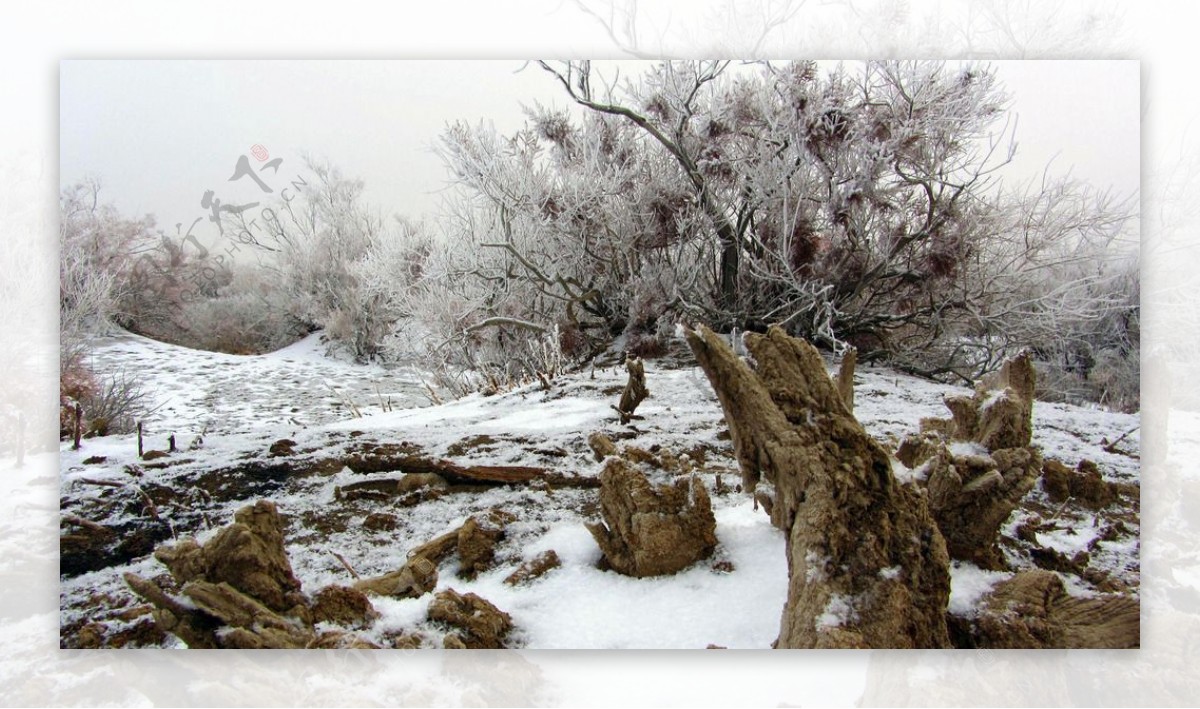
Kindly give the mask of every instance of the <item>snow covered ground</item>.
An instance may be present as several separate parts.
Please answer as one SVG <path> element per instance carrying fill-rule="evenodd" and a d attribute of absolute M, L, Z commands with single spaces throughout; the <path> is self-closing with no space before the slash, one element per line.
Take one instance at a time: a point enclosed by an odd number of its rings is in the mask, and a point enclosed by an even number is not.
<path fill-rule="evenodd" d="M 313 426 L 339 420 L 354 406 L 361 412 L 380 410 L 386 402 L 398 408 L 425 405 L 420 371 L 411 366 L 356 365 L 345 358 L 327 355 L 319 332 L 280 350 L 262 355 L 236 355 L 188 349 L 124 332 L 99 340 L 89 363 L 97 373 L 122 373 L 142 383 L 150 392 L 154 411 L 144 418 L 147 431 L 194 435 L 204 431 L 222 433 L 286 424 Z"/>
<path fill-rule="evenodd" d="M 182 450 L 151 465 L 138 459 L 134 435 L 87 439 L 79 452 L 62 445 L 60 493 L 63 513 L 131 529 L 146 512 L 132 492 L 121 498 L 112 482 L 156 497 L 158 515 L 170 522 L 174 535 L 205 538 L 230 521 L 235 510 L 262 497 L 272 499 L 288 520 L 287 553 L 306 592 L 353 580 L 335 553 L 364 577 L 396 570 L 410 549 L 457 527 L 470 516 L 498 506 L 518 515 L 499 547 L 496 567 L 469 581 L 457 577 L 457 558 L 442 563 L 437 587 L 477 593 L 513 616 L 516 645 L 532 648 L 766 648 L 775 638 L 786 593 L 787 571 L 783 536 L 748 497 L 732 489 L 739 478 L 717 400 L 699 369 L 674 360 L 646 363 L 649 398 L 638 408 L 639 419 L 621 426 L 613 409 L 626 375 L 620 367 L 562 375 L 547 392 L 535 384 L 494 397 L 476 396 L 428 407 L 420 370 L 358 365 L 325 355 L 316 335 L 279 352 L 257 356 L 234 356 L 188 350 L 128 335 L 100 343 L 95 356 L 97 368 L 135 372 L 160 406 L 149 420 L 147 448 L 166 448 L 165 436 L 175 433 Z M 350 482 L 400 476 L 399 472 L 359 473 L 340 467 L 292 477 L 271 472 L 270 446 L 287 438 L 304 459 L 334 459 L 373 445 L 414 444 L 431 456 L 465 464 L 538 466 L 569 475 L 596 476 L 600 470 L 585 442 L 593 431 L 604 431 L 620 444 L 685 453 L 700 465 L 713 499 L 719 545 L 713 557 L 669 578 L 633 579 L 595 567 L 601 553 L 582 523 L 598 519 L 595 490 L 517 486 L 448 494 L 406 509 L 371 500 L 336 500 L 335 489 Z M 1103 450 L 1103 445 L 1137 427 L 1137 416 L 1053 404 L 1035 406 L 1035 441 L 1046 455 L 1073 466 L 1085 457 L 1097 463 L 1107 481 L 1138 484 L 1137 457 Z M 1037 487 L 1006 527 L 1010 532 L 1037 512 L 1050 519 L 1036 536 L 1039 544 L 1066 554 L 1091 547 L 1091 566 L 1119 578 L 1130 593 L 1137 593 L 1139 571 L 1137 514 L 1131 510 L 1127 535 L 1100 542 L 1097 516 L 1072 507 L 1054 510 Z M 921 417 L 946 415 L 942 396 L 967 391 L 865 366 L 856 376 L 856 414 L 870 433 L 890 446 L 917 427 Z M 127 570 L 149 578 L 164 572 L 159 562 L 144 553 L 118 565 L 61 578 L 61 641 L 70 647 L 82 626 L 96 622 L 110 634 L 121 631 L 120 611 L 135 602 L 120 576 Z M 366 634 L 375 641 L 416 630 L 438 645 L 443 631 L 424 620 L 431 593 L 414 600 L 373 600 L 382 617 Z M 967 616 L 978 599 L 1004 575 L 955 564 L 951 611 Z M 548 549 L 555 549 L 563 565 L 530 584 L 512 587 L 502 581 L 518 564 Z M 396 517 L 394 530 L 364 527 L 367 514 L 384 511 Z M 1015 568 L 1033 567 L 1016 541 L 1003 548 Z M 1072 574 L 1067 584 L 1072 593 L 1094 593 L 1088 582 Z M 1139 434 L 1134 430 L 1120 447 L 1137 455 Z M 214 485 L 213 470 L 230 472 Z"/>

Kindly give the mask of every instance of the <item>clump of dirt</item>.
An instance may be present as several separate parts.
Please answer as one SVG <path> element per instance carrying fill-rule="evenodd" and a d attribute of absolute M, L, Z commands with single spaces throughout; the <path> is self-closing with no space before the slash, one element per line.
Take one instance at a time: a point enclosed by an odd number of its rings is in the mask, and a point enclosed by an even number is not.
<path fill-rule="evenodd" d="M 600 503 L 602 522 L 587 524 L 588 528 L 600 547 L 607 567 L 626 575 L 640 577 L 672 574 L 710 556 L 716 545 L 715 520 L 707 490 L 698 477 L 681 478 L 670 484 L 654 486 L 625 456 L 637 459 L 651 454 L 637 449 L 633 455 L 627 449 L 621 457 L 608 456 L 600 476 Z M 613 445 L 606 439 L 598 442 L 602 451 Z M 667 465 L 659 459 L 659 468 Z"/>
<path fill-rule="evenodd" d="M 358 445 L 341 461 L 343 465 L 360 474 L 405 470 L 413 464 L 412 458 L 419 457 L 422 452 L 419 446 L 406 442 L 399 443 L 369 444 Z"/>
<path fill-rule="evenodd" d="M 1097 466 L 1091 461 L 1082 459 L 1076 469 L 1072 469 L 1056 459 L 1045 460 L 1042 470 L 1043 489 L 1052 501 L 1060 503 L 1070 498 L 1091 509 L 1096 510 L 1102 509 L 1112 504 L 1117 498 L 1116 486 L 1104 480 Z"/>
<path fill-rule="evenodd" d="M 367 627 L 379 615 L 363 592 L 346 586 L 330 585 L 318 592 L 313 599 L 312 614 L 313 622 L 328 622 L 349 627 Z"/>
<path fill-rule="evenodd" d="M 66 578 L 127 563 L 152 553 L 156 545 L 170 538 L 172 534 L 171 526 L 160 518 L 142 514 L 144 502 L 130 490 L 123 490 L 115 494 L 125 501 L 131 513 L 138 516 L 113 524 L 100 524 L 71 515 L 62 515 L 60 519 L 60 574 Z"/>
<path fill-rule="evenodd" d="M 452 589 L 446 589 L 435 596 L 428 609 L 428 618 L 433 621 L 444 623 L 460 631 L 452 635 L 458 641 L 454 645 L 472 649 L 499 649 L 504 647 L 504 641 L 513 628 L 511 617 L 486 600 L 473 593 L 460 594 Z"/>
<path fill-rule="evenodd" d="M 499 442 L 494 438 L 486 434 L 474 436 L 452 444 L 447 449 L 447 455 L 451 457 L 462 457 L 475 450 L 486 451 L 491 449 Z"/>
<path fill-rule="evenodd" d="M 294 454 L 295 441 L 286 438 L 275 441 L 269 448 L 268 452 L 271 457 L 290 456 Z"/>
<path fill-rule="evenodd" d="M 364 519 L 362 524 L 363 528 L 372 531 L 391 531 L 397 528 L 398 522 L 397 517 L 393 514 L 382 512 L 375 512 L 367 515 Z"/>
<path fill-rule="evenodd" d="M 79 621 L 65 625 L 60 630 L 62 649 L 116 649 L 130 647 L 152 647 L 161 646 L 167 635 L 155 624 L 153 616 L 153 605 L 133 603 L 131 598 L 113 598 L 106 594 L 100 594 L 89 607 L 87 617 Z"/>
<path fill-rule="evenodd" d="M 204 471 L 186 480 L 187 485 L 201 490 L 211 498 L 217 500 L 246 500 L 270 496 L 281 489 L 286 481 L 297 473 L 297 468 L 289 461 L 268 462 L 259 460 L 252 460 L 238 465 Z"/>
<path fill-rule="evenodd" d="M 1056 550 L 1039 546 L 1035 546 L 1030 549 L 1030 558 L 1039 568 L 1078 575 L 1082 575 L 1087 568 L 1090 561 L 1090 554 L 1086 551 L 1079 551 L 1070 557 Z"/>

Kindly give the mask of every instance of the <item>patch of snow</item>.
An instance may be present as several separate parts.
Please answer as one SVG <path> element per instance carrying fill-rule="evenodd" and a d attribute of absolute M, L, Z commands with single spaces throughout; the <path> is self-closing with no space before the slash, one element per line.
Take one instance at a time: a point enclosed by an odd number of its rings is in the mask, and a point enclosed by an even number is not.
<path fill-rule="evenodd" d="M 992 591 L 995 585 L 1012 577 L 1013 573 L 984 570 L 968 562 L 955 560 L 951 564 L 951 590 L 948 609 L 951 614 L 960 617 L 974 617 L 983 598 Z"/>
<path fill-rule="evenodd" d="M 854 608 L 852 597 L 842 594 L 832 594 L 823 611 L 815 620 L 815 626 L 817 630 L 828 628 L 840 627 L 857 620 L 857 613 Z"/>
<path fill-rule="evenodd" d="M 1093 515 L 1089 514 L 1082 517 L 1077 524 L 1061 527 L 1046 531 L 1040 531 L 1036 533 L 1036 540 L 1041 546 L 1061 553 L 1070 557 L 1082 551 L 1088 551 L 1090 543 L 1103 531 L 1097 527 L 1097 518 Z"/>
<path fill-rule="evenodd" d="M 806 583 L 818 583 L 824 581 L 827 577 L 825 568 L 831 560 L 827 557 L 819 554 L 815 551 L 810 549 L 805 553 L 805 565 L 806 569 L 805 576 Z"/>
<path fill-rule="evenodd" d="M 913 484 L 925 480 L 928 476 L 933 459 L 927 460 L 916 468 L 909 468 L 893 456 L 890 460 L 893 477 L 901 484 Z"/>
<path fill-rule="evenodd" d="M 1003 388 L 992 391 L 989 395 L 980 405 L 979 408 L 980 413 L 984 412 L 992 406 L 998 401 L 1003 398 L 1008 394 L 1008 388 Z"/>
<path fill-rule="evenodd" d="M 956 457 L 989 457 L 990 453 L 986 447 L 979 443 L 972 441 L 953 441 L 947 448 L 950 453 Z"/>

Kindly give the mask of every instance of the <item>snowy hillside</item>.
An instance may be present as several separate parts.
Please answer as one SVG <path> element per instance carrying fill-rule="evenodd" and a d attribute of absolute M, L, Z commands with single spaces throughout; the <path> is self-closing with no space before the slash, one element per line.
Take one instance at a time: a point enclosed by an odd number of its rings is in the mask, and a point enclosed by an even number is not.
<path fill-rule="evenodd" d="M 737 486 L 739 475 L 719 404 L 700 370 L 681 356 L 646 363 L 646 382 L 651 394 L 630 424 L 621 426 L 613 409 L 627 376 L 622 368 L 587 370 L 559 377 L 548 391 L 536 384 L 492 397 L 476 396 L 428 407 L 419 370 L 357 365 L 325 356 L 317 335 L 286 349 L 263 356 L 231 356 L 185 349 L 129 336 L 102 343 L 95 352 L 96 369 L 135 372 L 160 407 L 146 421 L 146 449 L 166 450 L 168 435 L 175 434 L 180 450 L 152 460 L 139 459 L 135 435 L 87 439 L 78 452 L 66 441 L 61 448 L 63 537 L 61 644 L 65 647 L 179 646 L 181 641 L 156 629 L 148 610 L 122 580 L 126 571 L 148 579 L 167 579 L 164 566 L 150 555 L 155 546 L 195 535 L 202 543 L 231 521 L 235 511 L 260 499 L 271 499 L 285 518 L 286 553 L 306 593 L 363 578 L 402 568 L 411 549 L 459 527 L 469 518 L 497 508 L 512 514 L 490 569 L 462 579 L 457 556 L 441 562 L 436 588 L 475 593 L 512 616 L 511 646 L 540 648 L 766 648 L 776 637 L 788 586 L 784 536 Z M 1120 494 L 1113 504 L 1096 511 L 1071 502 L 1053 503 L 1039 485 L 1004 526 L 1003 552 L 1011 568 L 1053 568 L 1073 595 L 1139 592 L 1138 436 L 1136 416 L 1039 402 L 1034 408 L 1034 444 L 1069 467 L 1090 459 Z M 599 519 L 595 486 L 577 482 L 600 474 L 586 438 L 601 430 L 620 445 L 688 457 L 711 496 L 719 545 L 712 557 L 672 576 L 636 579 L 597 568 L 602 554 L 583 523 Z M 918 380 L 881 369 L 861 368 L 856 378 L 856 415 L 871 435 L 891 449 L 925 417 L 945 415 L 942 396 L 967 390 Z M 371 483 L 402 478 L 401 461 L 415 455 L 465 466 L 522 466 L 546 471 L 567 482 L 452 487 L 442 494 L 403 498 L 370 495 Z M 426 618 L 433 593 L 414 598 L 372 598 L 380 617 L 358 633 L 365 641 L 389 648 L 401 637 L 417 637 L 421 646 L 440 647 L 448 630 Z M 1012 575 L 955 562 L 950 613 L 968 617 L 992 585 Z M 528 583 L 504 583 L 517 566 L 553 549 L 562 565 Z"/>

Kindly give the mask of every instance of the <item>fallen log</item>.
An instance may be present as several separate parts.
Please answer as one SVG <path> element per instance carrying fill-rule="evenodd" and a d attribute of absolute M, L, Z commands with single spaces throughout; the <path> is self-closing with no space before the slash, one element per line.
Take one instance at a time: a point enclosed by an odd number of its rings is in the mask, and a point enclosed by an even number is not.
<path fill-rule="evenodd" d="M 543 481 L 555 487 L 599 488 L 598 478 L 567 475 L 538 467 L 526 466 L 462 465 L 447 460 L 415 455 L 404 455 L 392 457 L 372 457 L 365 466 L 362 460 L 353 459 L 346 462 L 347 467 L 358 473 L 391 472 L 400 471 L 410 474 L 436 474 L 452 486 L 457 485 L 480 486 L 515 485 Z M 374 490 L 390 486 L 387 482 L 370 483 Z M 343 486 L 348 490 L 350 486 Z"/>

